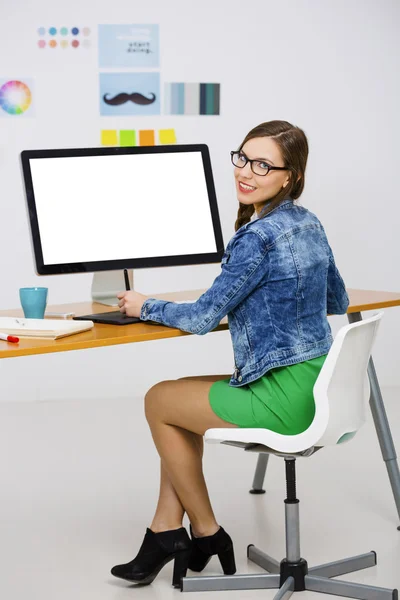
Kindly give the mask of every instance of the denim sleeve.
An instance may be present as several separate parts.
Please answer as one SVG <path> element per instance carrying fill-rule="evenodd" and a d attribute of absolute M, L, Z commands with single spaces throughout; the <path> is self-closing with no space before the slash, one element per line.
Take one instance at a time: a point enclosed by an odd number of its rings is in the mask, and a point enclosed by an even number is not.
<path fill-rule="evenodd" d="M 226 315 L 256 288 L 266 274 L 267 254 L 267 245 L 257 233 L 250 230 L 246 230 L 239 234 L 238 238 L 228 245 L 229 249 L 224 255 L 221 265 L 221 272 L 207 291 L 195 302 L 182 304 L 149 298 L 144 302 L 141 312 L 140 319 L 154 321 L 195 334 L 203 335 L 214 329 Z"/>
<path fill-rule="evenodd" d="M 328 243 L 329 260 L 327 280 L 327 310 L 328 314 L 346 314 L 349 304 L 349 299 L 344 282 L 336 266 L 332 250 Z"/>

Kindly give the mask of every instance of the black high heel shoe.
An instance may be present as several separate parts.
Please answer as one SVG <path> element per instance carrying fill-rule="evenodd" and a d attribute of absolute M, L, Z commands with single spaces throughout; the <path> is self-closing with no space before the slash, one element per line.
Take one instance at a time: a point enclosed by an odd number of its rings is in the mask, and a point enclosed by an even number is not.
<path fill-rule="evenodd" d="M 234 552 L 232 539 L 226 531 L 221 527 L 214 535 L 196 538 L 193 534 L 191 525 L 190 530 L 192 541 L 192 547 L 188 567 L 191 571 L 201 572 L 211 559 L 212 555 L 218 555 L 223 571 L 225 575 L 233 575 L 236 571 Z"/>
<path fill-rule="evenodd" d="M 174 559 L 174 567 L 172 583 L 173 587 L 180 587 L 180 579 L 186 576 L 191 547 L 191 542 L 186 529 L 183 527 L 176 530 L 171 530 L 158 533 L 154 533 L 151 529 L 147 528 L 143 542 L 137 555 L 133 560 L 128 563 L 114 566 L 111 570 L 111 574 L 128 581 L 144 585 L 150 584 L 155 578 L 163 567 L 169 562 Z"/>

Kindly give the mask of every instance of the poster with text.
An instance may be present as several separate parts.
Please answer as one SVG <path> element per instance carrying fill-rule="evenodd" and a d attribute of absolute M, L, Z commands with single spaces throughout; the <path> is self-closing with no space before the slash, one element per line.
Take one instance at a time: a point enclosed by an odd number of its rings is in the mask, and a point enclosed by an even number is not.
<path fill-rule="evenodd" d="M 149 25 L 98 25 L 98 32 L 99 56 L 99 68 L 115 67 L 122 68 L 159 68 L 159 26 L 153 24 Z"/>

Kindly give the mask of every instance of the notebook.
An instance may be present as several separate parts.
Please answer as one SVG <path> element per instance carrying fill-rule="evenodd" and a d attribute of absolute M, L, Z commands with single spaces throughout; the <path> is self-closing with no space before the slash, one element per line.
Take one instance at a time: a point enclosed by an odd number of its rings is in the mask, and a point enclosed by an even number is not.
<path fill-rule="evenodd" d="M 51 339 L 57 339 L 92 329 L 94 325 L 92 321 L 81 321 L 83 322 L 54 319 L 29 319 L 17 317 L 0 317 L 0 332 L 21 337 L 37 337 Z"/>

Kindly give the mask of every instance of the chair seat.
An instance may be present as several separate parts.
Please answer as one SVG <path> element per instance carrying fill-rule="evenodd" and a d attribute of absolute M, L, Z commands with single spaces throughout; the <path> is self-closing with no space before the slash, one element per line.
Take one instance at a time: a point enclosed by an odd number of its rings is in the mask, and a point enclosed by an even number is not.
<path fill-rule="evenodd" d="M 269 447 L 259 444 L 253 443 L 247 444 L 242 442 L 228 441 L 221 441 L 220 444 L 227 445 L 237 447 L 243 449 L 247 452 L 253 452 L 263 454 L 272 454 L 283 458 L 288 457 L 308 457 L 315 453 L 316 451 L 321 449 L 323 447 L 312 447 L 304 451 L 300 452 L 296 452 L 290 453 L 277 451 Z"/>
<path fill-rule="evenodd" d="M 230 445 L 237 445 L 251 451 L 258 452 L 274 453 L 303 455 L 310 452 L 317 444 L 323 433 L 324 429 L 323 424 L 314 419 L 310 427 L 305 431 L 297 435 L 284 435 L 276 433 L 270 430 L 259 428 L 215 428 L 207 430 L 204 435 L 206 441 L 210 443 L 222 443 Z M 251 446 L 258 446 L 260 450 L 251 449 Z M 247 444 L 250 448 L 245 448 Z M 265 450 L 261 450 L 262 446 Z"/>

